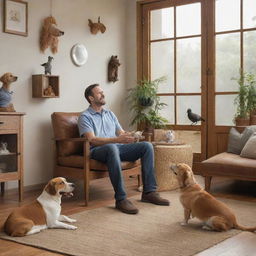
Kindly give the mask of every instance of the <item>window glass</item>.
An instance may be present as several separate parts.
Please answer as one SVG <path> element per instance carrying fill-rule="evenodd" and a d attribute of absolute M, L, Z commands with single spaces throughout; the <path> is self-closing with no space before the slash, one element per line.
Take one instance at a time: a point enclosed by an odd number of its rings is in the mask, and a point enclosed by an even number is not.
<path fill-rule="evenodd" d="M 199 38 L 195 38 L 181 39 L 177 40 L 177 92 L 187 92 L 191 93 L 196 92 L 201 92 L 201 37 L 197 37 Z"/>
<path fill-rule="evenodd" d="M 232 78 L 238 78 L 239 74 L 240 66 L 240 33 L 232 33 L 228 34 L 216 35 L 216 79 L 215 77 L 216 85 L 216 92 L 231 91 L 237 91 L 237 85 L 236 81 L 232 80 Z"/>
<path fill-rule="evenodd" d="M 151 43 L 151 80 L 153 80 L 163 76 L 165 76 L 167 80 L 163 83 L 159 84 L 158 93 L 169 93 L 174 91 L 174 42 L 170 40 L 171 41 L 167 40 L 169 41 L 155 42 Z"/>
<path fill-rule="evenodd" d="M 151 11 L 151 36 L 151 40 L 161 39 L 166 38 L 170 38 L 174 36 L 174 11 L 172 6 L 171 8 L 167 8 L 156 10 Z"/>
<path fill-rule="evenodd" d="M 235 30 L 240 29 L 240 0 L 216 0 L 215 3 L 215 15 L 216 32 Z"/>
<path fill-rule="evenodd" d="M 176 29 L 177 37 L 202 34 L 201 33 L 201 4 L 199 3 L 193 3 L 195 4 L 191 4 L 180 6 L 179 5 L 176 9 Z"/>

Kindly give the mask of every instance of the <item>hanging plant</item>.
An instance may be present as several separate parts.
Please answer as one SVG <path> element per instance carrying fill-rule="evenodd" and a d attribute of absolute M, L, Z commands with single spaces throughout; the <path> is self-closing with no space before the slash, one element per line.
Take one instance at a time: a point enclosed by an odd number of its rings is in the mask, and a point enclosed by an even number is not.
<path fill-rule="evenodd" d="M 168 104 L 160 103 L 160 98 L 157 94 L 158 87 L 160 83 L 164 82 L 166 79 L 165 77 L 161 77 L 152 81 L 145 79 L 138 81 L 137 86 L 129 90 L 127 99 L 130 106 L 130 110 L 132 111 L 133 115 L 132 122 L 131 120 L 131 125 L 135 124 L 139 125 L 143 124 L 145 129 L 154 128 L 160 128 L 164 126 L 168 121 L 159 114 L 160 110 Z"/>

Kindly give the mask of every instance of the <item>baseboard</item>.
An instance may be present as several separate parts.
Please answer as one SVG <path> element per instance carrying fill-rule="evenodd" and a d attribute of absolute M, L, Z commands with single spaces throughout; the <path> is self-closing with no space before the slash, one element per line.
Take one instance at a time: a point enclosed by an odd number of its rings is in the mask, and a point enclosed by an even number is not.
<path fill-rule="evenodd" d="M 42 190 L 46 184 L 44 183 L 40 183 L 42 184 L 38 184 L 32 185 L 24 186 L 23 191 L 25 192 L 37 190 Z M 8 193 L 10 195 L 18 194 L 18 186 L 17 188 L 5 189 L 5 193 L 7 194 Z"/>

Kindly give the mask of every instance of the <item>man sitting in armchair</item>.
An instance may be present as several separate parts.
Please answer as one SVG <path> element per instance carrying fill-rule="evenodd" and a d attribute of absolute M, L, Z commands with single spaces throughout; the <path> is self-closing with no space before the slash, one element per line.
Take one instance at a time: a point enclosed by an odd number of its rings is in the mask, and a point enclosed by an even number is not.
<path fill-rule="evenodd" d="M 84 136 L 89 140 L 91 147 L 91 158 L 103 162 L 108 166 L 109 176 L 115 192 L 116 208 L 124 213 L 133 214 L 138 213 L 138 209 L 127 199 L 123 179 L 121 165 L 121 161 L 135 161 L 141 158 L 142 170 L 143 191 L 141 201 L 161 205 L 169 206 L 169 201 L 160 197 L 156 191 L 157 187 L 154 170 L 154 153 L 152 144 L 148 142 L 142 142 L 134 143 L 135 139 L 129 132 L 125 132 L 119 123 L 117 118 L 112 111 L 102 108 L 106 103 L 104 93 L 99 84 L 92 84 L 86 88 L 84 94 L 86 99 L 90 105 L 79 117 L 78 124 L 80 136 Z"/>

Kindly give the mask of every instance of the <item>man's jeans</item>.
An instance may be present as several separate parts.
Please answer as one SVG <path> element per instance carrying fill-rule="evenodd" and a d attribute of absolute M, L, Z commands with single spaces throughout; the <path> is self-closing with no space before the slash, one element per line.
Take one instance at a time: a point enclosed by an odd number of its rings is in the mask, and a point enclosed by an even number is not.
<path fill-rule="evenodd" d="M 154 153 L 152 144 L 148 142 L 137 142 L 139 143 L 125 144 L 107 144 L 102 146 L 98 146 L 91 149 L 91 158 L 105 163 L 108 166 L 109 176 L 115 192 L 115 200 L 122 200 L 126 198 L 126 194 L 125 190 L 124 185 L 121 166 L 121 161 L 135 161 L 141 158 L 142 167 L 142 171 L 143 191 L 148 192 L 155 191 L 157 186 L 156 183 L 154 168 Z"/>

